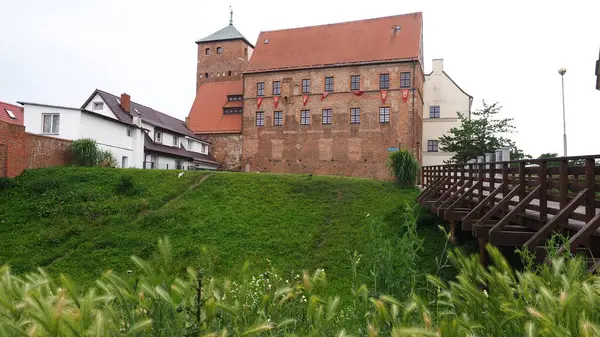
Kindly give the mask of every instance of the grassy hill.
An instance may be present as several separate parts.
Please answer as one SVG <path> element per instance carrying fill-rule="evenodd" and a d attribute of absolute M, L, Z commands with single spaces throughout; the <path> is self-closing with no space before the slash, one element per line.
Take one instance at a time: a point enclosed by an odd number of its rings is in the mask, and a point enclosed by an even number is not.
<path fill-rule="evenodd" d="M 417 191 L 400 189 L 394 183 L 352 178 L 295 175 L 189 172 L 179 179 L 176 171 L 126 170 L 86 168 L 49 168 L 29 171 L 6 184 L 0 191 L 0 264 L 9 264 L 16 273 L 31 271 L 40 266 L 52 274 L 64 273 L 84 284 L 90 284 L 107 268 L 121 273 L 133 268 L 129 255 L 152 258 L 156 250 L 156 239 L 165 236 L 170 237 L 177 268 L 189 266 L 206 268 L 217 274 L 238 272 L 247 260 L 255 272 L 265 271 L 268 258 L 284 277 L 306 269 L 325 268 L 332 292 L 348 292 L 351 271 L 350 252 L 355 251 L 368 255 L 380 238 L 400 235 L 405 204 L 413 205 Z M 434 268 L 433 256 L 439 255 L 445 243 L 443 234 L 434 226 L 419 227 L 419 234 L 424 240 L 425 250 L 419 263 L 424 272 L 432 272 Z M 373 236 L 373 226 L 377 226 L 378 236 Z M 360 272 L 369 275 L 366 264 Z"/>

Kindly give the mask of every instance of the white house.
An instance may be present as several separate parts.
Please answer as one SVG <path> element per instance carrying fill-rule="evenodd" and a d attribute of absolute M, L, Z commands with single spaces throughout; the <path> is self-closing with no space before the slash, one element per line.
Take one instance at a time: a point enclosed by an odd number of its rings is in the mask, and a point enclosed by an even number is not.
<path fill-rule="evenodd" d="M 470 118 L 470 113 L 473 97 L 468 94 L 457 85 L 443 69 L 443 59 L 433 59 L 433 71 L 429 74 L 425 75 L 424 90 L 424 104 L 423 115 L 422 166 L 441 165 L 452 157 L 454 153 L 440 151 L 438 144 L 439 138 L 443 135 L 448 133 L 451 128 L 460 126 L 460 121 L 456 112 L 461 112 Z"/>
<path fill-rule="evenodd" d="M 86 101 L 81 108 L 72 108 L 25 102 L 18 102 L 24 106 L 24 124 L 27 132 L 71 140 L 86 138 L 93 138 L 103 149 L 111 151 L 119 163 L 119 167 L 171 169 L 216 169 L 220 166 L 209 153 L 210 143 L 197 138 L 186 126 L 184 122 L 168 115 L 131 101 L 129 95 L 123 94 L 119 97 L 100 90 L 95 90 Z"/>

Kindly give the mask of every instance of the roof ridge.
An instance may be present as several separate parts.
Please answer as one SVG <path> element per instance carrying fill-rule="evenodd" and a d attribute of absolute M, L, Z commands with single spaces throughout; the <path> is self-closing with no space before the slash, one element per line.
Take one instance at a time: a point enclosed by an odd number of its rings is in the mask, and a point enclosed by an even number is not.
<path fill-rule="evenodd" d="M 396 17 L 408 16 L 413 15 L 422 15 L 422 11 L 417 12 L 408 13 L 402 14 L 385 16 L 372 18 L 363 19 L 357 20 L 345 21 L 334 23 L 322 24 L 306 26 L 292 28 L 276 29 L 277 30 L 260 31 L 259 34 L 265 33 L 285 31 L 289 31 L 309 28 L 322 27 L 332 26 L 339 25 L 355 23 L 371 21 Z"/>

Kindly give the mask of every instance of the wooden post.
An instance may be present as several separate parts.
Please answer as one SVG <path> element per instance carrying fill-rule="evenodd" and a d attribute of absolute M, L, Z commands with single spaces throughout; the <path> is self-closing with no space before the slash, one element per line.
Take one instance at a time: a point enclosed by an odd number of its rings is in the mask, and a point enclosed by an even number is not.
<path fill-rule="evenodd" d="M 547 221 L 547 192 L 548 188 L 547 179 L 547 161 L 544 160 L 539 163 L 539 168 L 538 177 L 540 186 L 539 197 L 540 210 L 539 213 L 540 221 L 543 226 Z"/>
<path fill-rule="evenodd" d="M 509 178 L 509 163 L 503 163 L 502 166 L 502 178 L 504 185 L 503 184 L 502 194 L 504 198 L 508 193 L 509 191 L 509 186 L 508 182 Z M 504 215 L 508 213 L 509 207 L 508 203 L 504 208 L 503 206 L 503 211 L 502 211 Z"/>
<path fill-rule="evenodd" d="M 480 258 L 480 263 L 485 267 L 487 267 L 488 263 L 488 259 L 486 247 L 487 242 L 486 241 L 484 238 L 480 237 L 479 239 L 478 237 L 478 242 Z"/>
<path fill-rule="evenodd" d="M 483 201 L 484 197 L 483 191 L 484 189 L 484 176 L 485 178 L 484 171 L 484 163 L 479 163 L 479 171 L 478 178 L 481 182 L 482 181 L 481 187 L 478 192 L 478 201 L 479 203 Z"/>
<path fill-rule="evenodd" d="M 587 189 L 588 189 L 586 197 L 585 206 L 585 216 L 586 222 L 591 221 L 595 216 L 596 207 L 595 206 L 595 194 L 596 190 L 595 188 L 596 184 L 595 173 L 595 158 L 587 158 L 585 161 L 585 184 Z"/>
<path fill-rule="evenodd" d="M 518 192 L 519 198 L 519 202 L 521 202 L 526 196 L 526 163 L 522 160 L 519 164 L 519 194 Z M 525 220 L 524 218 L 521 214 L 520 219 L 520 223 L 523 227 Z"/>
<path fill-rule="evenodd" d="M 457 240 L 455 234 L 455 220 L 450 220 L 450 239 L 451 243 L 456 244 L 457 242 Z"/>
<path fill-rule="evenodd" d="M 559 201 L 561 209 L 565 207 L 568 203 L 568 161 L 565 159 L 560 161 L 559 174 Z"/>
<path fill-rule="evenodd" d="M 489 165 L 490 186 L 492 191 L 493 190 L 496 189 L 495 183 L 496 183 L 495 173 L 496 171 L 495 166 L 495 162 L 491 162 Z M 493 208 L 495 205 L 495 198 L 490 200 L 490 208 Z"/>
<path fill-rule="evenodd" d="M 474 173 L 474 168 L 473 164 L 469 164 L 469 174 L 470 186 L 473 186 L 475 180 Z M 473 200 L 473 194 L 472 194 L 468 196 L 468 207 L 470 208 L 471 205 Z"/>

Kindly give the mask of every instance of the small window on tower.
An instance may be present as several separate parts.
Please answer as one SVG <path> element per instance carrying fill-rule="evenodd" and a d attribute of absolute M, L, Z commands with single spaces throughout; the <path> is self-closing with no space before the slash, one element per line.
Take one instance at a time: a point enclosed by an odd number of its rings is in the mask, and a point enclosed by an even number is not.
<path fill-rule="evenodd" d="M 205 55 L 210 55 L 210 48 L 206 48 L 205 51 Z"/>
<path fill-rule="evenodd" d="M 217 54 L 222 54 L 223 50 L 222 47 L 217 47 Z"/>
<path fill-rule="evenodd" d="M 205 73 L 204 77 L 207 78 L 209 78 L 209 74 L 207 73 Z"/>
<path fill-rule="evenodd" d="M 228 76 L 232 77 L 230 76 L 232 76 L 232 72 L 230 71 L 228 71 Z"/>
<path fill-rule="evenodd" d="M 245 48 L 245 55 L 248 55 L 248 50 L 249 49 Z"/>

